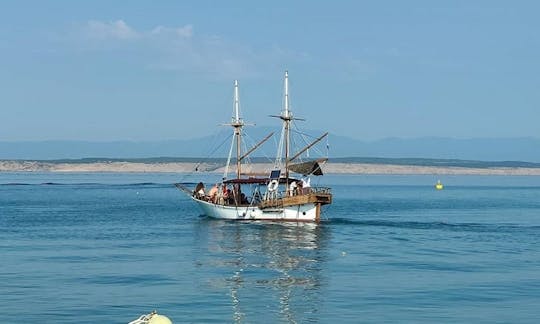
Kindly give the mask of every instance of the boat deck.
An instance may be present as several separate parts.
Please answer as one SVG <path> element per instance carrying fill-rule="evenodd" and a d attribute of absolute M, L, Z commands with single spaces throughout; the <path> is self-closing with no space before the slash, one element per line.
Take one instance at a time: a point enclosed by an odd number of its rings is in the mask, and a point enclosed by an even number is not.
<path fill-rule="evenodd" d="M 236 204 L 231 200 L 222 199 L 217 198 L 214 202 L 207 196 L 202 196 L 200 197 L 194 196 L 195 199 L 217 204 L 218 205 L 244 207 L 257 206 L 262 209 L 271 208 L 280 208 L 311 203 L 323 205 L 330 204 L 332 203 L 332 194 L 330 188 L 324 187 L 313 187 L 309 188 L 305 188 L 302 192 L 298 192 L 293 195 L 286 195 L 286 193 L 282 193 L 272 198 L 266 199 L 257 204 L 244 203 Z"/>
<path fill-rule="evenodd" d="M 262 201 L 260 205 L 261 208 L 267 208 L 284 207 L 312 203 L 324 205 L 332 203 L 332 196 L 330 188 L 317 188 L 313 187 L 306 191 L 296 195 L 281 197 L 283 198 L 270 199 Z"/>

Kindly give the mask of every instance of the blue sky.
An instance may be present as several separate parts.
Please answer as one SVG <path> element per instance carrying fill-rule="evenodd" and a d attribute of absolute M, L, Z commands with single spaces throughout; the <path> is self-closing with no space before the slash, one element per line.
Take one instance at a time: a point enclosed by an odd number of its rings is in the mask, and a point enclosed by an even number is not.
<path fill-rule="evenodd" d="M 540 137 L 540 36 L 539 3 L 533 1 L 235 1 L 1 1 L 0 9 L 0 141 L 68 139 L 98 141 L 123 140 L 145 141 L 196 137 L 218 131 L 217 125 L 231 119 L 233 79 L 239 79 L 242 110 L 245 119 L 265 126 L 276 122 L 266 115 L 279 113 L 282 99 L 282 79 L 284 70 L 289 70 L 293 113 L 309 120 L 305 127 L 366 140 L 394 137 L 436 136 L 462 138 L 493 137 Z"/>

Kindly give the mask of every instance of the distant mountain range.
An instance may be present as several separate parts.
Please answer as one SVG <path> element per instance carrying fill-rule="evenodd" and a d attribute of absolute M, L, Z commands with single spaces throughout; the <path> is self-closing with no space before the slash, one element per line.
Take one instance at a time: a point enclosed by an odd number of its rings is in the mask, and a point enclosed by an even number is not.
<path fill-rule="evenodd" d="M 330 134 L 327 141 L 323 141 L 318 148 L 325 155 L 328 149 L 329 158 L 358 158 L 362 157 L 448 159 L 484 161 L 513 161 L 540 162 L 540 139 L 532 138 L 497 138 L 459 139 L 435 137 L 427 137 L 410 139 L 390 138 L 373 141 L 366 141 Z M 223 131 L 213 135 L 187 140 L 169 140 L 148 142 L 120 141 L 102 142 L 80 141 L 42 141 L 0 142 L 0 159 L 56 160 L 61 159 L 102 158 L 117 158 L 131 159 L 156 157 L 211 158 L 221 158 L 227 155 L 230 142 L 230 132 Z M 274 134 L 274 140 L 270 140 L 257 151 L 253 156 L 266 157 L 274 157 L 276 144 L 279 134 Z M 246 142 L 253 144 L 270 132 L 268 128 L 252 129 Z M 308 139 L 323 132 L 310 131 L 304 134 Z"/>

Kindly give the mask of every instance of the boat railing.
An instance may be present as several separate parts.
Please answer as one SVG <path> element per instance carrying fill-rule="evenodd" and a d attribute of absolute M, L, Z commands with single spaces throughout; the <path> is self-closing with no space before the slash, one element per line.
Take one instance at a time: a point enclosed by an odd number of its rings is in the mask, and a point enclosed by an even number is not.
<path fill-rule="evenodd" d="M 304 202 L 319 202 L 326 203 L 331 200 L 331 189 L 328 187 L 309 187 L 307 188 L 297 189 L 291 192 L 290 190 L 280 191 L 276 191 L 266 195 L 265 199 L 261 203 L 262 208 L 281 208 L 285 205 L 296 204 Z M 327 198 L 320 198 L 324 195 Z"/>
<path fill-rule="evenodd" d="M 288 193 L 291 196 L 303 195 L 316 194 L 330 194 L 331 192 L 331 188 L 327 187 L 309 187 L 305 188 L 299 188 L 295 190 L 294 190 L 292 194 L 291 193 L 289 190 Z"/>
<path fill-rule="evenodd" d="M 331 194 L 331 188 L 327 187 L 309 187 L 305 188 L 298 188 L 293 190 L 289 190 L 274 192 L 272 196 L 273 199 L 279 199 L 284 197 L 297 196 L 313 194 Z"/>
<path fill-rule="evenodd" d="M 308 187 L 306 188 L 298 188 L 291 192 L 290 190 L 284 190 L 271 192 L 267 192 L 261 200 L 264 201 L 264 205 L 268 206 L 277 207 L 282 206 L 284 197 L 288 197 L 316 195 L 331 195 L 331 188 L 327 187 Z M 221 192 L 212 197 L 205 195 L 201 195 L 195 194 L 194 196 L 196 199 L 224 206 L 237 205 L 252 205 L 246 201 L 247 202 L 236 202 L 233 196 L 224 196 Z M 251 202 L 255 202 L 252 197 Z"/>
<path fill-rule="evenodd" d="M 308 195 L 313 194 L 331 194 L 331 188 L 327 187 L 310 187 L 306 188 L 295 189 L 294 191 L 289 190 L 277 191 L 267 196 L 266 200 L 279 200 L 285 197 L 300 196 Z"/>
<path fill-rule="evenodd" d="M 327 187 L 311 187 L 307 188 L 303 188 L 302 190 L 308 189 L 308 193 L 323 194 L 330 194 L 331 192 L 331 188 Z"/>

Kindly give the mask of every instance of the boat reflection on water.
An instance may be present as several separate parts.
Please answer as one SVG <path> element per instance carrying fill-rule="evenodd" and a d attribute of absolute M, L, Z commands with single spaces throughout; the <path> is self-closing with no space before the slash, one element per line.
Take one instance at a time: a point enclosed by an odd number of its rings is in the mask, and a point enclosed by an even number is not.
<path fill-rule="evenodd" d="M 323 226 L 312 223 L 303 223 L 233 222 L 203 218 L 199 224 L 197 234 L 197 246 L 201 249 L 198 253 L 199 257 L 196 264 L 205 275 L 203 285 L 209 290 L 227 293 L 233 321 L 238 322 L 250 322 L 264 320 L 264 322 L 306 322 L 317 321 L 317 314 L 321 306 L 322 291 L 325 286 L 325 277 L 323 273 L 326 250 L 323 245 L 327 241 L 328 229 Z"/>

